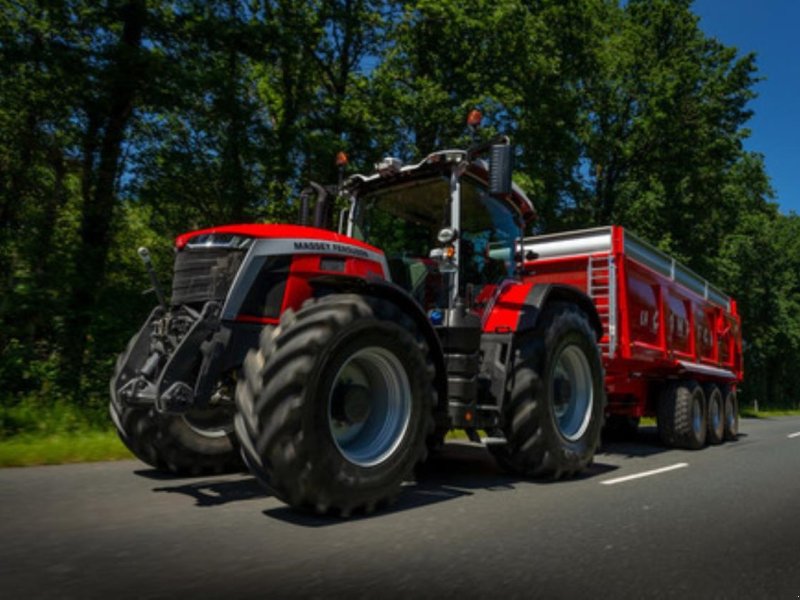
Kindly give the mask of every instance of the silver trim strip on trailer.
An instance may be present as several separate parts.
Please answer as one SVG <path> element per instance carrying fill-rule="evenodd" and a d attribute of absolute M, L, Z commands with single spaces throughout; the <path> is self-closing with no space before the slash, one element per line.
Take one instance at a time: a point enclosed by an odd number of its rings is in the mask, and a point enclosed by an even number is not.
<path fill-rule="evenodd" d="M 631 259 L 644 265 L 730 312 L 731 307 L 730 298 L 718 288 L 673 258 L 642 239 L 624 229 L 624 252 Z M 612 227 L 600 227 L 525 238 L 524 245 L 526 251 L 532 251 L 540 258 L 552 258 L 608 252 L 612 251 Z"/>
<path fill-rule="evenodd" d="M 679 365 L 685 370 L 690 372 L 732 380 L 737 378 L 735 374 L 731 371 L 705 365 L 683 361 L 678 361 Z"/>
<path fill-rule="evenodd" d="M 720 290 L 691 270 L 676 260 L 647 242 L 626 231 L 624 235 L 625 253 L 634 260 L 647 266 L 694 292 L 730 311 L 730 298 Z"/>
<path fill-rule="evenodd" d="M 525 252 L 532 251 L 539 258 L 555 258 L 573 255 L 592 254 L 602 252 L 611 252 L 611 227 L 605 227 L 529 237 L 524 239 Z"/>

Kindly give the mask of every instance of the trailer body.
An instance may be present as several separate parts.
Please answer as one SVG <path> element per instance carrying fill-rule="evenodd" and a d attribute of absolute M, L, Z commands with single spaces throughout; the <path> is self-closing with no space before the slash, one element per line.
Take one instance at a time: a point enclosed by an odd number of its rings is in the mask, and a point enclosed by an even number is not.
<path fill-rule="evenodd" d="M 735 300 L 673 258 L 618 225 L 524 238 L 524 279 L 539 284 L 568 284 L 585 292 L 593 301 L 603 324 L 603 335 L 600 341 L 608 401 L 605 414 L 636 418 L 656 415 L 659 396 L 669 381 L 690 379 L 703 384 L 714 384 L 733 391 L 743 378 L 741 324 Z"/>

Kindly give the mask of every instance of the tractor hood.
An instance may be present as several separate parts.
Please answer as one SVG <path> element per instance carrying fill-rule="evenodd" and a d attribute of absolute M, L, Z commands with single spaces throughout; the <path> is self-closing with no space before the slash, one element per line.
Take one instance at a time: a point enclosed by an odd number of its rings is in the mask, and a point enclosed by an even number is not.
<path fill-rule="evenodd" d="M 175 239 L 175 247 L 180 250 L 187 246 L 197 247 L 208 246 L 222 246 L 239 247 L 246 239 L 272 239 L 293 240 L 332 245 L 341 244 L 359 247 L 370 252 L 382 254 L 381 250 L 363 242 L 328 230 L 313 227 L 279 224 L 234 224 L 198 230 L 181 234 Z M 325 251 L 325 247 L 321 246 L 315 249 Z"/>

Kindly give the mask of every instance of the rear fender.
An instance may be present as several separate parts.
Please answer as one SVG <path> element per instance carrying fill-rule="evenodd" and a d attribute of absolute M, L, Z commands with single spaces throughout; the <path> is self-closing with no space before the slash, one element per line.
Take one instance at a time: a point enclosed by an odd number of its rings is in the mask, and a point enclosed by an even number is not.
<path fill-rule="evenodd" d="M 535 329 L 542 313 L 548 306 L 556 302 L 573 304 L 579 308 L 587 317 L 592 328 L 595 332 L 598 340 L 603 337 L 603 326 L 593 302 L 589 296 L 579 289 L 572 286 L 546 283 L 538 284 L 532 282 L 511 285 L 503 287 L 491 307 L 484 324 L 484 333 L 505 333 L 524 334 Z"/>

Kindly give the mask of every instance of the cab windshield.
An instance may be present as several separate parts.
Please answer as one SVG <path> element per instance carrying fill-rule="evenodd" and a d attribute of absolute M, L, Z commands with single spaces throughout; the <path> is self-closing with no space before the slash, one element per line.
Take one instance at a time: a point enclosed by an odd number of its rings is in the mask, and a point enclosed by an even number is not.
<path fill-rule="evenodd" d="M 413 182 L 364 195 L 357 203 L 353 231 L 353 236 L 382 249 L 386 257 L 392 281 L 408 291 L 425 310 L 446 304 L 446 286 L 442 275 L 438 270 L 435 261 L 429 258 L 431 249 L 439 247 L 437 240 L 438 232 L 450 222 L 450 188 L 448 179 L 437 177 Z"/>
<path fill-rule="evenodd" d="M 392 280 L 413 295 L 423 307 L 447 306 L 450 285 L 437 261 L 429 258 L 432 249 L 439 248 L 438 232 L 451 225 L 450 181 L 446 178 L 436 177 L 410 182 L 369 193 L 359 198 L 353 220 L 353 237 L 382 249 L 386 257 Z M 459 294 L 477 297 L 483 292 L 491 293 L 493 287 L 514 275 L 514 247 L 520 231 L 513 212 L 501 201 L 490 196 L 484 186 L 467 177 L 461 179 L 461 219 L 459 235 L 460 255 Z M 471 286 L 472 294 L 468 293 L 467 286 Z"/>
<path fill-rule="evenodd" d="M 358 200 L 353 233 L 355 238 L 366 242 L 382 249 L 388 258 L 427 258 L 431 249 L 437 247 L 437 235 L 440 229 L 449 223 L 449 181 L 443 178 L 421 180 L 369 194 Z"/>

